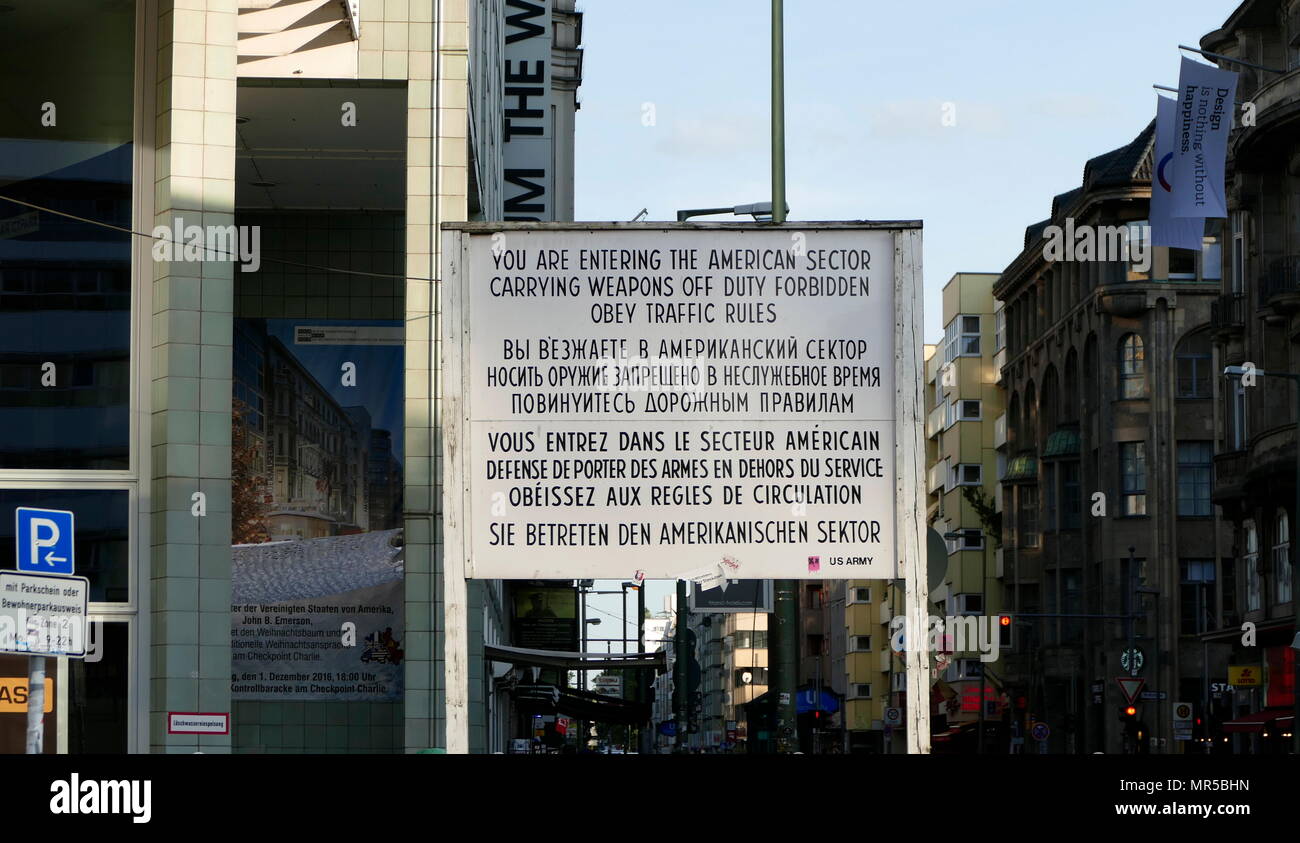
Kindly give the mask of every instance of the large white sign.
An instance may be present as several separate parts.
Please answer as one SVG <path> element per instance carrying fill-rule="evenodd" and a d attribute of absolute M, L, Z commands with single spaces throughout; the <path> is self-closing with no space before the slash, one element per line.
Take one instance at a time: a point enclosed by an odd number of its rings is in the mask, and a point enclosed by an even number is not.
<path fill-rule="evenodd" d="M 89 586 L 88 578 L 75 576 L 54 576 L 0 570 L 0 652 L 33 655 L 84 657 L 86 653 L 86 634 Z"/>
<path fill-rule="evenodd" d="M 876 226 L 766 227 L 517 227 L 478 234 L 451 232 L 444 251 L 451 262 L 443 302 L 448 490 L 464 489 L 463 499 L 448 502 L 449 520 L 462 507 L 468 576 L 488 578 L 693 577 L 712 569 L 729 578 L 891 578 L 896 576 L 896 381 L 896 358 L 915 368 L 913 342 L 896 354 L 896 332 L 919 333 L 920 314 L 910 300 L 920 279 L 896 278 L 897 240 L 914 233 Z M 896 281 L 906 290 L 907 308 L 897 310 Z"/>

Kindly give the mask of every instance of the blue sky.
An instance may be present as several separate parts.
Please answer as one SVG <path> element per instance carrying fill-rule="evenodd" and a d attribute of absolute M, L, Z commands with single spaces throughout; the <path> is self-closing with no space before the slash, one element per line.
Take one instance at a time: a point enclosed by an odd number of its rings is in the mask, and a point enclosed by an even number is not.
<path fill-rule="evenodd" d="M 923 219 L 927 340 L 941 339 L 940 290 L 957 271 L 1001 271 L 1021 250 L 1025 227 L 1048 216 L 1052 196 L 1078 186 L 1086 160 L 1131 141 L 1155 115 L 1155 83 L 1176 86 L 1181 43 L 1198 47 L 1201 36 L 1218 28 L 1238 5 L 1237 0 L 1010 0 L 911 2 L 864 0 L 785 0 L 787 198 L 791 220 Z M 631 220 L 644 206 L 650 220 L 671 220 L 680 208 L 728 206 L 770 199 L 769 126 L 769 3 L 765 0 L 582 0 L 584 70 L 576 132 L 576 219 Z M 652 582 L 647 605 L 657 612 L 672 583 Z M 620 615 L 619 598 L 593 597 L 591 606 Z M 956 125 L 942 125 L 943 103 L 955 105 Z"/>

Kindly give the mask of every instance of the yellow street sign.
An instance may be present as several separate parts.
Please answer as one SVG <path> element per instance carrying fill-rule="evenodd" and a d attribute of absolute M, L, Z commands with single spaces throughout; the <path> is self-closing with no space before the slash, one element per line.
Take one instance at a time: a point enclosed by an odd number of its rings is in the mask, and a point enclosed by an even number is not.
<path fill-rule="evenodd" d="M 1234 686 L 1260 686 L 1262 669 L 1258 666 L 1228 666 L 1228 684 Z"/>
<path fill-rule="evenodd" d="M 0 677 L 0 713 L 23 713 L 27 712 L 28 696 L 28 679 L 24 677 Z M 44 713 L 53 712 L 54 696 L 53 686 L 54 679 L 46 676 L 45 682 Z"/>

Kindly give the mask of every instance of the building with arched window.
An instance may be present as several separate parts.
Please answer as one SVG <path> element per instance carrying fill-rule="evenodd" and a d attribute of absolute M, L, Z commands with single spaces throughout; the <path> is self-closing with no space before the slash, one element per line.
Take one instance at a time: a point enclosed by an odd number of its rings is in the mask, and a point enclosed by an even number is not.
<path fill-rule="evenodd" d="M 1205 676 L 1223 677 L 1229 656 L 1226 647 L 1201 647 L 1195 635 L 1225 629 L 1232 616 L 1224 612 L 1220 584 L 1232 578 L 1232 530 L 1221 523 L 1210 500 L 1215 432 L 1213 358 L 1207 324 L 1219 290 L 1219 234 L 1209 226 L 1201 252 L 1149 247 L 1145 232 L 1150 192 L 1154 123 L 1128 144 L 1088 161 L 1079 187 L 1054 197 L 1050 218 L 1027 228 L 1023 248 L 993 288 L 1006 316 L 1007 340 L 998 375 L 1007 396 L 1000 496 L 1003 540 L 996 565 L 1006 608 L 1014 618 L 1011 648 L 997 666 L 1013 700 L 1013 736 L 1029 713 L 1051 724 L 1049 752 L 1123 752 L 1124 734 L 1115 712 L 1124 700 L 1114 678 L 1129 672 L 1120 659 L 1127 650 L 1149 689 L 1168 699 L 1200 700 Z M 1152 752 L 1178 752 L 1168 717 L 1149 712 Z M 1067 236 L 1082 244 L 1084 234 L 1120 247 L 1055 254 L 1048 245 Z M 1036 751 L 1023 731 L 1013 751 Z"/>

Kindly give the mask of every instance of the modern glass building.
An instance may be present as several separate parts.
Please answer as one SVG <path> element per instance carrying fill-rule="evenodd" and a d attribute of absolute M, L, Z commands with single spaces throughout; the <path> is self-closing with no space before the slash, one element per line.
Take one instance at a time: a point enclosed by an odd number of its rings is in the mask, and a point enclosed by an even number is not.
<path fill-rule="evenodd" d="M 438 390 L 439 223 L 501 217 L 521 204 L 504 159 L 506 0 L 361 0 L 283 4 L 258 0 L 9 0 L 0 11 L 0 416 L 0 570 L 15 567 L 14 510 L 22 505 L 75 512 L 75 572 L 90 579 L 91 646 L 87 658 L 49 658 L 45 752 L 402 752 L 442 746 Z M 542 218 L 572 212 L 572 118 L 581 75 L 580 18 L 569 1 L 553 0 L 536 16 L 555 57 L 546 72 L 552 164 Z M 505 742 L 480 648 L 505 618 L 499 582 L 472 588 L 472 673 L 481 691 L 471 722 L 473 750 L 494 750 Z M 23 752 L 26 707 L 0 698 L 0 752 Z M 27 656 L 0 654 L 0 684 L 26 687 Z M 194 714 L 220 715 L 200 732 Z"/>

